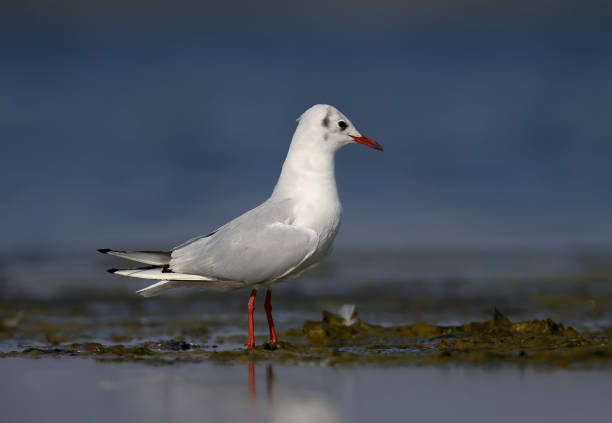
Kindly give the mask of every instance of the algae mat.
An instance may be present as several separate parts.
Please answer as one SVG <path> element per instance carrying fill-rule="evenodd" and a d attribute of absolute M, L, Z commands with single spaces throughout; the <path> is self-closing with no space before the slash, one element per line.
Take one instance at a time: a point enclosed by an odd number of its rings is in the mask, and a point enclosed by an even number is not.
<path fill-rule="evenodd" d="M 140 362 L 153 364 L 207 361 L 229 363 L 251 361 L 264 361 L 274 363 L 313 363 L 332 366 L 356 364 L 375 364 L 392 365 L 462 363 L 486 364 L 499 363 L 612 368 L 612 327 L 592 331 L 580 331 L 549 319 L 512 321 L 495 308 L 491 319 L 459 325 L 430 325 L 422 323 L 407 325 L 377 325 L 364 322 L 356 314 L 344 316 L 324 311 L 321 320 L 307 320 L 302 326 L 280 332 L 281 342 L 275 345 L 264 344 L 262 336 L 257 338 L 261 345 L 251 352 L 240 346 L 243 337 L 237 335 L 226 337 L 220 334 L 219 328 L 234 324 L 238 327 L 242 322 L 188 321 L 156 321 L 142 316 L 138 319 L 109 322 L 101 318 L 87 319 L 78 316 L 60 321 L 52 318 L 26 320 L 23 310 L 3 319 L 0 328 L 0 357 L 82 357 L 111 362 Z M 30 310 L 28 314 L 35 314 L 37 310 Z"/>

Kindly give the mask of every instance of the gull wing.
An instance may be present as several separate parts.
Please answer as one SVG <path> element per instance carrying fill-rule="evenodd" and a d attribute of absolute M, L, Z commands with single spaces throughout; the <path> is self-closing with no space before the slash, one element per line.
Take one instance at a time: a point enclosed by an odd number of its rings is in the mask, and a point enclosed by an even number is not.
<path fill-rule="evenodd" d="M 221 281 L 240 281 L 252 284 L 279 279 L 290 273 L 307 259 L 316 251 L 319 241 L 318 235 L 313 229 L 291 225 L 293 205 L 293 200 L 269 201 L 235 219 L 208 236 L 198 238 L 173 250 L 169 268 L 174 272 L 198 275 Z"/>

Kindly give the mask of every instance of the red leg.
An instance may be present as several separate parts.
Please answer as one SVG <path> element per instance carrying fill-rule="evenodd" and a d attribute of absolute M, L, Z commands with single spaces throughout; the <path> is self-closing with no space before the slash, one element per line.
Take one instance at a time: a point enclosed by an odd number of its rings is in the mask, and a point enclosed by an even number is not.
<path fill-rule="evenodd" d="M 267 291 L 266 298 L 264 306 L 266 313 L 269 328 L 270 336 L 270 345 L 277 343 L 277 337 L 272 316 L 271 311 L 272 311 L 271 302 L 271 291 L 269 288 Z"/>
<path fill-rule="evenodd" d="M 250 296 L 248 303 L 247 309 L 248 313 L 248 338 L 245 344 L 249 349 L 255 349 L 254 332 L 254 328 L 253 315 L 255 307 L 255 298 L 257 291 L 256 289 L 253 289 Z"/>

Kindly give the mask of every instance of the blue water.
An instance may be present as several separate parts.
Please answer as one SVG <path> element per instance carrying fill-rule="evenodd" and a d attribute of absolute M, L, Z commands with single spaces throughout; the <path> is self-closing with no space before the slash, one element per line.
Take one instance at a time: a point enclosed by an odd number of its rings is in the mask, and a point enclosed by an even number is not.
<path fill-rule="evenodd" d="M 561 370 L 543 371 L 529 368 L 425 367 L 386 368 L 368 367 L 340 368 L 254 364 L 251 374 L 247 365 L 222 366 L 204 363 L 154 367 L 128 363 L 108 364 L 76 359 L 47 359 L 39 360 L 5 359 L 0 362 L 0 368 L 10 384 L 0 384 L 0 401 L 4 414 L 9 420 L 34 422 L 51 418 L 55 421 L 82 421 L 103 422 L 127 419 L 131 421 L 164 422 L 176 420 L 187 422 L 233 422 L 237 421 L 276 422 L 361 422 L 405 420 L 432 421 L 452 420 L 476 422 L 505 422 L 528 421 L 573 422 L 580 418 L 589 421 L 605 421 L 611 410 L 607 394 L 611 379 L 610 372 L 591 370 Z"/>
<path fill-rule="evenodd" d="M 345 212 L 339 247 L 531 246 L 546 248 L 599 248 L 611 246 L 612 126 L 609 116 L 612 109 L 612 26 L 606 17 L 514 19 L 500 24 L 482 20 L 433 24 L 359 27 L 324 23 L 211 24 L 207 26 L 163 27 L 157 31 L 144 31 L 126 26 L 4 26 L 0 40 L 0 133 L 3 153 L 0 162 L 0 251 L 55 249 L 69 251 L 102 247 L 169 248 L 192 236 L 205 233 L 264 200 L 273 187 L 299 115 L 312 104 L 325 102 L 339 107 L 363 133 L 383 144 L 385 153 L 351 145 L 337 156 L 337 177 Z"/>

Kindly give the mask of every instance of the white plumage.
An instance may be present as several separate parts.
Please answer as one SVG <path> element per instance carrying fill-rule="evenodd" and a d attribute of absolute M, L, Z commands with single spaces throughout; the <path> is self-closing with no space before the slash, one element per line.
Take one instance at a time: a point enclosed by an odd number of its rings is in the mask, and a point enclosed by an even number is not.
<path fill-rule="evenodd" d="M 145 296 L 155 295 L 167 289 L 179 286 L 194 286 L 213 289 L 231 289 L 250 287 L 270 286 L 275 283 L 294 278 L 317 264 L 329 253 L 340 224 L 342 210 L 336 186 L 334 167 L 334 154 L 344 146 L 356 142 L 381 150 L 376 142 L 361 135 L 341 112 L 329 105 L 315 105 L 306 111 L 300 118 L 278 181 L 270 197 L 264 203 L 234 219 L 208 235 L 195 238 L 168 252 L 100 250 L 102 252 L 154 266 L 145 268 L 122 270 L 110 269 L 113 274 L 161 281 L 137 292 Z"/>

